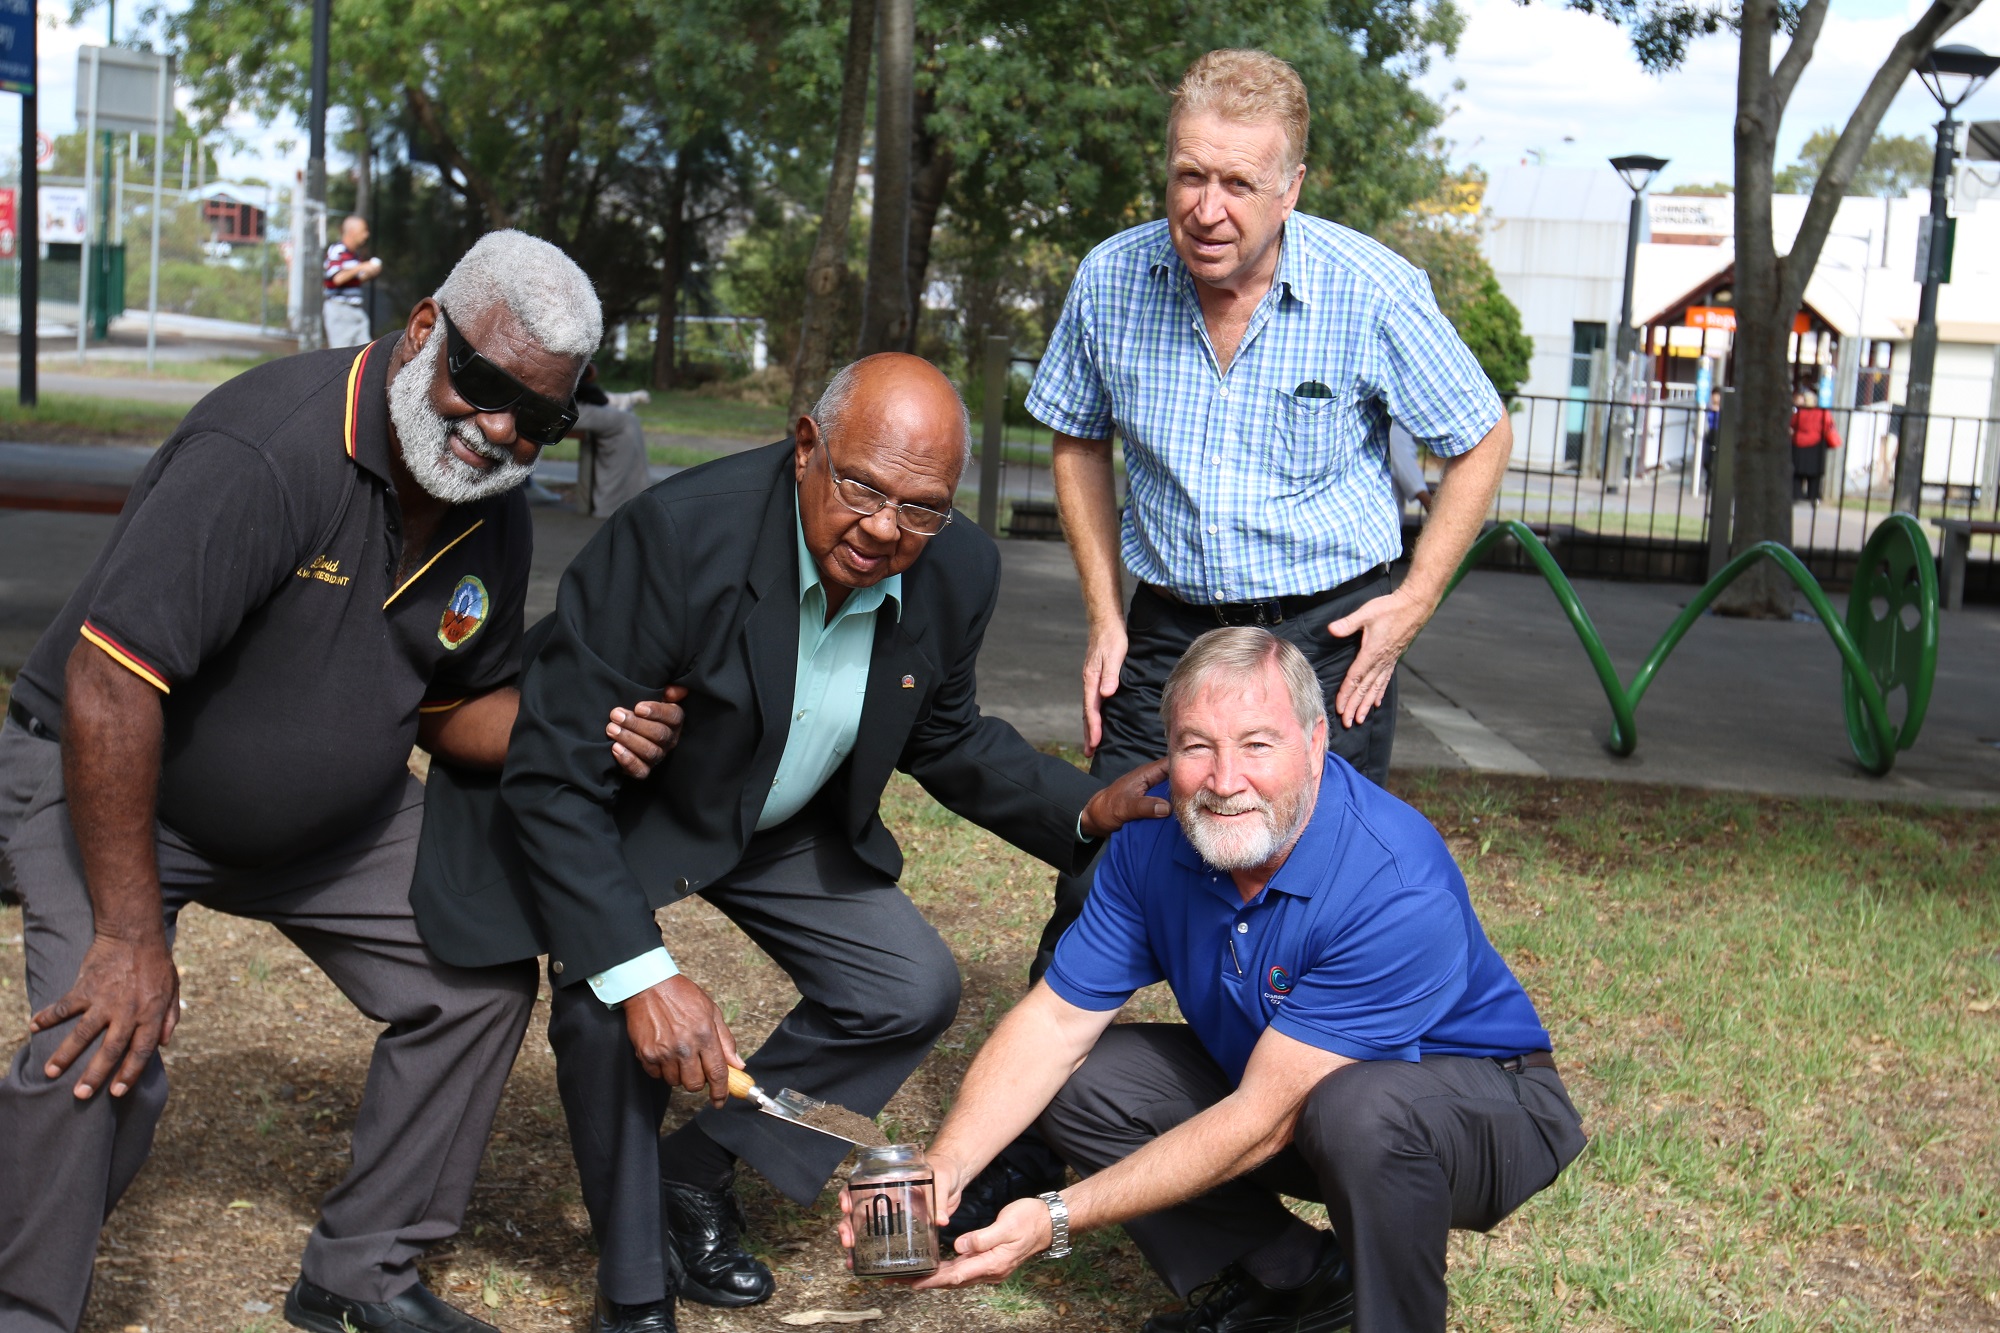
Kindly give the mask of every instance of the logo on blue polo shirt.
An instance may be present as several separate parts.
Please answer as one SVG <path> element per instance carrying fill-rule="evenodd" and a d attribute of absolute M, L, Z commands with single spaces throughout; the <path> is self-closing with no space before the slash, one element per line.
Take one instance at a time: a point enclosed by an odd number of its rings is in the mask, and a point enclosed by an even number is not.
<path fill-rule="evenodd" d="M 1269 970 L 1268 981 L 1271 990 L 1281 995 L 1288 993 L 1292 989 L 1293 981 L 1282 966 L 1273 965 Z"/>

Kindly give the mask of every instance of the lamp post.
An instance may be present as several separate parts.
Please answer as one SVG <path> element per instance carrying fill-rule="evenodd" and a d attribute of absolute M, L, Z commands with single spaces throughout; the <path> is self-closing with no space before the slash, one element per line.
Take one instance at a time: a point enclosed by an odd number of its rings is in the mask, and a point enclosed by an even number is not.
<path fill-rule="evenodd" d="M 306 255 L 305 280 L 301 290 L 299 339 L 301 351 L 324 347 L 322 317 L 324 266 L 326 246 L 325 218 L 326 202 L 325 134 L 328 94 L 328 51 L 330 20 L 330 0 L 313 0 L 311 14 L 312 34 L 308 122 L 309 142 L 305 181 L 305 207 L 293 209 L 294 246 Z"/>
<path fill-rule="evenodd" d="M 1632 192 L 1624 269 L 1621 311 L 1615 343 L 1614 382 L 1613 398 L 1626 410 L 1616 412 L 1612 434 L 1612 458 L 1606 461 L 1606 490 L 1614 492 L 1627 467 L 1633 422 L 1629 404 L 1632 393 L 1632 356 L 1637 338 L 1633 326 L 1637 247 L 1643 220 L 1642 211 L 1645 191 L 1660 170 L 1668 164 L 1668 159 L 1639 154 L 1610 159 L 1610 163 Z"/>
<path fill-rule="evenodd" d="M 1931 186 L 1931 210 L 1920 235 L 1918 280 L 1922 283 L 1917 324 L 1912 339 L 1911 360 L 1892 502 L 1897 509 L 1916 514 L 1920 500 L 1938 334 L 1937 317 L 1938 288 L 1949 276 L 1952 231 L 1948 195 L 1957 125 L 1952 113 L 2000 67 L 2000 57 L 1988 56 L 1970 46 L 1956 44 L 1935 48 L 1918 67 L 1917 74 L 1945 114 L 1937 126 L 1937 142 Z"/>

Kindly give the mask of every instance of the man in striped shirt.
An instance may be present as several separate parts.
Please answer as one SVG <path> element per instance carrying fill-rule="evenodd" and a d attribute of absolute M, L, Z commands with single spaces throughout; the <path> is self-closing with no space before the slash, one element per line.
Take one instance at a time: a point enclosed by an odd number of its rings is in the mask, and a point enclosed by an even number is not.
<path fill-rule="evenodd" d="M 384 265 L 379 257 L 362 261 L 357 252 L 369 241 L 370 231 L 366 220 L 358 215 L 349 215 L 343 220 L 340 239 L 329 246 L 325 255 L 323 278 L 323 323 L 329 348 L 357 346 L 370 341 L 371 331 L 362 285 L 380 276 Z"/>

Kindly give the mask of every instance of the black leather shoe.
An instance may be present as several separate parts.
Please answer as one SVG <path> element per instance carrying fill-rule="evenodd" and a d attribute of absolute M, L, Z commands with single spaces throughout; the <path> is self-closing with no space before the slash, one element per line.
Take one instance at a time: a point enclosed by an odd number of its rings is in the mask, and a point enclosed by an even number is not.
<path fill-rule="evenodd" d="M 1350 1270 L 1343 1255 L 1331 1246 L 1329 1256 L 1302 1287 L 1280 1290 L 1267 1287 L 1233 1265 L 1214 1282 L 1196 1290 L 1184 1310 L 1153 1316 L 1142 1327 L 1142 1333 L 1331 1333 L 1352 1327 L 1354 1308 Z"/>
<path fill-rule="evenodd" d="M 673 1299 L 638 1304 L 622 1305 L 609 1301 L 599 1289 L 589 1333 L 677 1333 Z"/>
<path fill-rule="evenodd" d="M 711 1306 L 733 1308 L 754 1305 L 770 1299 L 776 1285 L 770 1269 L 741 1247 L 742 1212 L 732 1187 L 715 1192 L 663 1180 L 662 1195 L 667 1226 L 684 1271 L 678 1293 L 686 1299 Z"/>
<path fill-rule="evenodd" d="M 493 1326 L 444 1303 L 420 1282 L 387 1302 L 364 1302 L 342 1297 L 300 1277 L 286 1295 L 283 1315 L 293 1326 L 319 1333 L 499 1333 Z"/>
<path fill-rule="evenodd" d="M 950 1221 L 939 1229 L 941 1250 L 949 1254 L 959 1236 L 993 1225 L 1002 1209 L 1014 1201 L 1061 1190 L 1066 1181 L 1065 1166 L 1033 1133 L 1021 1136 L 983 1169 L 962 1192 L 959 1203 Z"/>

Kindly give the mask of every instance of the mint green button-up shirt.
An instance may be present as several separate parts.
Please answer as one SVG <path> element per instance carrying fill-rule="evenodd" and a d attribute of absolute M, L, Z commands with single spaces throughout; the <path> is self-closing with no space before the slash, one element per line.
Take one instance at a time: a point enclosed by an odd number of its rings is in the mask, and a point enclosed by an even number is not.
<path fill-rule="evenodd" d="M 853 750 L 861 718 L 878 611 L 890 600 L 898 617 L 901 609 L 901 575 L 891 575 L 869 588 L 851 589 L 830 622 L 827 613 L 827 594 L 806 541 L 794 503 L 800 590 L 798 653 L 789 731 L 777 771 L 756 826 L 759 832 L 776 826 L 800 812 Z M 594 992 L 606 1005 L 615 1005 L 679 972 L 668 951 L 662 946 L 587 979 Z"/>
<path fill-rule="evenodd" d="M 826 592 L 816 563 L 806 545 L 802 522 L 796 518 L 800 586 L 799 641 L 790 729 L 771 790 L 755 827 L 759 831 L 770 829 L 799 813 L 844 761 L 854 748 L 864 701 L 878 612 L 886 601 L 894 600 L 893 614 L 901 615 L 901 575 L 892 575 L 869 587 L 849 590 L 838 611 L 828 620 Z"/>

